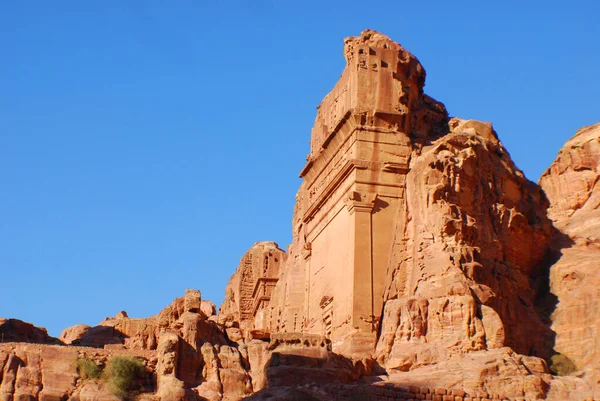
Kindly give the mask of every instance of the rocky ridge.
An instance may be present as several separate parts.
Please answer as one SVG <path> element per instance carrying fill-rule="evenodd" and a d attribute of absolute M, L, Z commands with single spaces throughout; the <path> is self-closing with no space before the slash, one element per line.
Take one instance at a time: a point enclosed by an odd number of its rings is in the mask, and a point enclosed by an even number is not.
<path fill-rule="evenodd" d="M 600 123 L 578 131 L 535 185 L 514 164 L 490 123 L 449 117 L 443 104 L 424 94 L 425 70 L 416 57 L 386 36 L 369 30 L 344 41 L 345 69 L 339 81 L 319 107 L 292 221 L 293 242 L 285 252 L 273 242 L 257 242 L 244 256 L 229 283 L 220 312 L 196 290 L 189 290 L 157 315 L 139 320 L 121 312 L 93 327 L 79 325 L 66 329 L 57 340 L 44 330 L 15 319 L 0 319 L 0 401 L 117 400 L 102 380 L 85 380 L 77 368 L 79 360 L 88 359 L 103 367 L 115 356 L 126 355 L 141 359 L 147 374 L 140 384 L 138 400 L 344 400 L 432 400 L 447 401 L 600 399 L 600 291 L 596 260 L 600 246 Z M 557 376 L 555 363 L 567 361 L 573 367 Z"/>

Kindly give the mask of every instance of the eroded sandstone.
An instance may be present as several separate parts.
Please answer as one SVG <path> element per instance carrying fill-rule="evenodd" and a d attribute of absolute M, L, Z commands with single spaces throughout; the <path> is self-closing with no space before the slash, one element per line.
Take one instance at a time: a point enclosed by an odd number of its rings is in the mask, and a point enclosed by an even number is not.
<path fill-rule="evenodd" d="M 598 260 L 600 253 L 600 123 L 579 130 L 561 149 L 556 159 L 540 179 L 540 185 L 546 193 L 551 205 L 548 212 L 556 228 L 553 245 L 556 262 L 552 265 L 550 275 L 550 291 L 555 298 L 556 306 L 551 315 L 552 328 L 556 334 L 555 351 L 571 359 L 578 369 L 582 370 L 595 387 L 595 396 L 600 398 L 600 276 Z"/>

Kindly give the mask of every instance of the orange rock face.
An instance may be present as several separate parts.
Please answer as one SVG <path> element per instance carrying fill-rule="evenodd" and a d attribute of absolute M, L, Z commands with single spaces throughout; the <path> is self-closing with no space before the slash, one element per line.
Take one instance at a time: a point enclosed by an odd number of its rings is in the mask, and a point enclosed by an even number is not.
<path fill-rule="evenodd" d="M 346 67 L 338 83 L 320 104 L 311 139 L 311 150 L 304 168 L 293 220 L 293 242 L 267 309 L 270 318 L 265 327 L 269 332 L 298 332 L 322 335 L 332 340 L 333 350 L 349 356 L 372 354 L 377 344 L 377 356 L 388 368 L 404 370 L 441 360 L 454 353 L 510 346 L 520 353 L 546 356 L 551 335 L 538 317 L 532 304 L 535 293 L 530 280 L 548 250 L 552 225 L 544 213 L 548 203 L 538 186 L 528 181 L 514 165 L 489 123 L 449 119 L 443 105 L 424 94 L 425 70 L 413 55 L 385 36 L 370 30 L 345 40 Z M 228 294 L 226 304 L 237 298 Z M 235 275 L 230 286 L 238 286 Z"/>
<path fill-rule="evenodd" d="M 553 246 L 558 261 L 551 267 L 550 280 L 550 290 L 557 298 L 557 304 L 552 316 L 552 328 L 556 334 L 555 351 L 564 355 L 571 359 L 578 369 L 582 369 L 596 387 L 595 396 L 600 398 L 600 275 L 598 260 L 600 253 L 600 123 L 579 130 L 565 145 L 560 151 L 557 158 L 540 179 L 540 184 L 546 193 L 551 203 L 548 213 L 557 229 Z"/>
<path fill-rule="evenodd" d="M 442 377 L 453 363 L 468 363 L 470 370 L 455 373 L 471 391 L 503 392 L 514 397 L 559 398 L 575 388 L 581 394 L 590 394 L 588 383 L 552 378 L 544 361 L 561 348 L 578 347 L 561 333 L 554 334 L 537 303 L 545 294 L 549 259 L 557 246 L 551 219 L 558 221 L 556 215 L 573 214 L 573 210 L 597 211 L 597 143 L 580 133 L 567 158 L 550 169 L 552 178 L 547 195 L 515 166 L 489 123 L 449 118 L 443 105 L 424 94 L 425 71 L 416 58 L 386 36 L 367 30 L 358 37 L 345 39 L 346 66 L 338 83 L 320 104 L 311 139 L 311 150 L 303 170 L 293 218 L 293 241 L 265 310 L 270 317 L 261 327 L 262 338 L 285 332 L 323 336 L 332 342 L 333 351 L 352 358 L 373 357 L 390 374 L 406 374 L 409 380 L 419 380 L 420 372 L 434 374 L 443 385 L 452 385 Z M 240 287 L 240 268 L 230 283 L 222 313 L 237 317 L 239 296 L 230 289 Z M 577 351 L 588 356 L 582 364 L 594 362 L 595 344 Z M 591 325 L 587 330 L 594 334 L 596 317 L 581 317 Z M 600 219 L 593 216 L 585 226 L 592 229 Z M 572 169 L 581 175 L 578 179 L 562 174 Z M 595 247 L 595 236 L 587 236 L 587 247 Z M 599 299 L 598 293 L 584 292 L 582 296 Z M 499 366 L 493 375 L 487 366 Z M 556 317 L 552 329 L 561 325 Z M 570 323 L 574 332 L 581 327 Z"/>
<path fill-rule="evenodd" d="M 396 238 L 397 220 L 406 203 L 406 178 L 415 144 L 437 137 L 444 132 L 447 115 L 444 106 L 423 93 L 425 71 L 417 59 L 402 47 L 385 36 L 372 31 L 365 31 L 360 37 L 348 38 L 345 42 L 346 67 L 338 83 L 320 104 L 311 139 L 311 151 L 301 175 L 303 182 L 298 192 L 293 221 L 293 241 L 271 304 L 271 330 L 275 332 L 302 332 L 324 335 L 333 341 L 333 350 L 349 354 L 372 352 L 376 341 L 376 332 L 383 307 L 387 270 L 390 263 L 392 245 Z"/>
<path fill-rule="evenodd" d="M 413 155 L 410 171 L 407 175 L 407 199 L 396 227 L 399 240 L 392 248 L 393 259 L 388 271 L 385 310 L 377 354 L 389 369 L 405 370 L 443 360 L 454 354 L 509 346 L 521 354 L 546 356 L 551 346 L 551 333 L 538 317 L 533 304 L 535 293 L 531 281 L 549 246 L 551 223 L 545 215 L 547 203 L 539 187 L 526 179 L 514 165 L 489 124 L 452 119 L 449 124 L 450 132 Z"/>
<path fill-rule="evenodd" d="M 72 393 L 75 387 L 77 374 L 75 362 L 78 351 L 62 347 L 27 344 L 19 346 L 9 346 L 3 345 L 0 349 L 0 394 L 1 400 L 17 400 L 36 399 L 42 401 L 51 401 L 65 399 Z"/>
<path fill-rule="evenodd" d="M 44 344 L 61 344 L 61 340 L 50 336 L 45 328 L 37 327 L 30 323 L 24 322 L 18 319 L 6 319 L 0 317 L 0 342 L 22 342 Z"/>
<path fill-rule="evenodd" d="M 214 321 L 215 309 L 213 302 L 202 300 L 199 290 L 186 290 L 186 296 L 174 300 L 172 304 L 161 311 L 158 315 L 147 318 L 129 318 L 126 312 L 120 312 L 113 318 L 106 318 L 99 325 L 92 327 L 84 325 L 78 325 L 65 329 L 61 334 L 60 339 L 67 344 L 102 348 L 107 346 L 128 349 L 154 350 L 158 348 L 158 343 L 161 333 L 168 331 L 174 332 L 181 337 L 190 341 L 210 341 L 217 344 L 225 343 L 224 334 Z"/>
<path fill-rule="evenodd" d="M 237 322 L 240 329 L 248 333 L 253 330 L 268 330 L 270 321 L 268 306 L 275 286 L 279 279 L 281 266 L 285 261 L 287 256 L 285 252 L 279 248 L 275 242 L 257 242 L 243 257 L 237 270 L 231 278 L 227 287 L 225 299 L 219 311 L 220 320 L 230 323 Z"/>

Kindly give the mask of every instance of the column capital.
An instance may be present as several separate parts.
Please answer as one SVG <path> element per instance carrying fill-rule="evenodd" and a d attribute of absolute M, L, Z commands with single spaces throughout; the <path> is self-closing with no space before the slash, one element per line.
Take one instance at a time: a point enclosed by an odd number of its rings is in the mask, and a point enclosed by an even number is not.
<path fill-rule="evenodd" d="M 377 197 L 377 193 L 362 194 L 357 191 L 350 191 L 349 195 L 345 202 L 348 210 L 351 215 L 355 212 L 372 213 L 374 208 Z"/>

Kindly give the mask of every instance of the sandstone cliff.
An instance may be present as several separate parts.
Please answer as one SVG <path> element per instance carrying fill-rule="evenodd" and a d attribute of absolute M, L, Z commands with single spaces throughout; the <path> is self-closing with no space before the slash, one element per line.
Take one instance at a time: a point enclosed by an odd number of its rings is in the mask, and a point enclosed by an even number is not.
<path fill-rule="evenodd" d="M 600 274 L 598 260 L 600 253 L 600 123 L 582 128 L 564 146 L 560 151 L 557 158 L 540 179 L 540 185 L 546 193 L 551 203 L 547 213 L 553 221 L 557 231 L 554 236 L 553 247 L 557 261 L 551 266 L 550 281 L 550 290 L 557 298 L 557 304 L 552 316 L 552 329 L 556 334 L 555 350 L 573 361 L 578 369 L 582 369 L 596 388 L 595 396 L 600 398 Z"/>
<path fill-rule="evenodd" d="M 539 187 L 526 179 L 513 163 L 489 124 L 452 119 L 449 124 L 449 133 L 414 153 L 407 179 L 407 202 L 398 219 L 396 236 L 399 240 L 393 250 L 393 261 L 388 271 L 385 307 L 377 354 L 388 369 L 406 370 L 444 360 L 454 354 L 507 346 L 522 354 L 549 357 L 553 345 L 550 330 L 540 321 L 533 304 L 535 293 L 532 280 L 539 272 L 539 266 L 549 247 L 551 224 L 545 213 L 547 202 Z"/>

